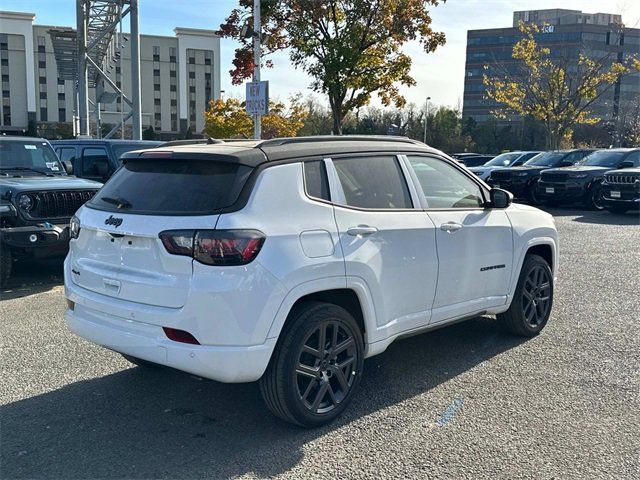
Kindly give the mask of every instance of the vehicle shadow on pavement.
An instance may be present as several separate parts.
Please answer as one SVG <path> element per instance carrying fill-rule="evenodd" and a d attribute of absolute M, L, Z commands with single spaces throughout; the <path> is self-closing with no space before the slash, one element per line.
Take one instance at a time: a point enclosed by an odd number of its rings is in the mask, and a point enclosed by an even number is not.
<path fill-rule="evenodd" d="M 257 383 L 233 385 L 202 380 L 168 369 L 148 369 L 135 367 L 102 377 L 74 383 L 54 391 L 9 404 L 2 408 L 3 437 L 1 446 L 3 478 L 225 478 L 246 474 L 273 476 L 289 470 L 303 459 L 305 444 L 370 414 L 429 391 L 477 365 L 522 343 L 523 339 L 503 334 L 492 319 L 483 317 L 394 343 L 385 353 L 367 360 L 361 388 L 344 416 L 332 425 L 308 431 L 284 423 L 269 414 L 262 402 Z M 377 423 L 392 425 L 397 421 L 392 417 L 382 417 Z M 424 424 L 435 424 L 438 418 L 424 418 Z"/>
<path fill-rule="evenodd" d="M 608 225 L 640 225 L 640 213 L 631 211 L 624 214 L 618 214 L 606 211 L 593 211 L 570 208 L 544 208 L 544 210 L 556 217 L 576 217 L 571 220 L 580 223 Z"/>
<path fill-rule="evenodd" d="M 50 290 L 55 287 L 63 284 L 63 258 L 39 260 L 30 259 L 18 261 L 13 264 L 12 274 L 8 281 L 7 285 L 0 290 L 0 300 L 8 300 L 32 295 Z"/>

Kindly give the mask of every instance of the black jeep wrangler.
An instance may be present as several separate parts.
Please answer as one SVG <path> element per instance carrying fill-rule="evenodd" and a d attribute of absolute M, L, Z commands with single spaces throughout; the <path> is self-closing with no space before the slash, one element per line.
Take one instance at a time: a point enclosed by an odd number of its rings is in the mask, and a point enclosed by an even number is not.
<path fill-rule="evenodd" d="M 70 218 L 81 205 L 92 197 L 102 185 L 100 183 L 70 176 L 72 169 L 71 165 L 61 163 L 47 140 L 36 138 L 0 136 L 0 285 L 4 285 L 10 276 L 14 260 L 27 256 L 38 258 L 64 256 L 68 248 Z"/>

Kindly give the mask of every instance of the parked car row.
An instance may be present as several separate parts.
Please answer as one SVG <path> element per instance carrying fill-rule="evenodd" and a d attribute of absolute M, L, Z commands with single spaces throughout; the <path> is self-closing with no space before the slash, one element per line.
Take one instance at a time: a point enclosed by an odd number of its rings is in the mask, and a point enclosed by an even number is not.
<path fill-rule="evenodd" d="M 510 152 L 498 156 L 483 166 L 469 168 L 477 175 L 491 186 L 508 190 L 518 199 L 524 199 L 533 204 L 555 206 L 563 204 L 580 204 L 590 209 L 599 210 L 608 209 L 617 213 L 638 209 L 640 205 L 640 148 L 618 148 L 605 150 L 581 149 L 541 152 Z"/>

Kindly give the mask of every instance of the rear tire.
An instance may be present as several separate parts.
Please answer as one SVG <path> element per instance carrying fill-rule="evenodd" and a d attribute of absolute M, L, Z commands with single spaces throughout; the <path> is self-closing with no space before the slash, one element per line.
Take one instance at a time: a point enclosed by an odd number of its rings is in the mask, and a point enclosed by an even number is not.
<path fill-rule="evenodd" d="M 509 308 L 506 312 L 497 315 L 497 319 L 503 329 L 515 335 L 529 337 L 537 335 L 546 325 L 551 312 L 553 301 L 553 274 L 547 262 L 538 255 L 529 254 L 525 257 L 513 299 Z"/>
<path fill-rule="evenodd" d="M 363 367 L 364 351 L 362 332 L 353 317 L 343 308 L 332 304 L 317 302 L 308 302 L 292 311 L 282 332 L 266 371 L 260 380 L 260 389 L 265 402 L 273 414 L 288 422 L 305 427 L 316 427 L 330 422 L 342 414 L 352 399 L 361 379 Z"/>
<path fill-rule="evenodd" d="M 0 287 L 4 288 L 7 284 L 12 272 L 12 265 L 13 261 L 11 249 L 8 245 L 0 245 Z"/>
<path fill-rule="evenodd" d="M 161 368 L 161 365 L 151 362 L 132 356 L 125 354 L 121 354 L 124 358 L 133 364 L 140 367 L 152 369 L 156 369 Z"/>

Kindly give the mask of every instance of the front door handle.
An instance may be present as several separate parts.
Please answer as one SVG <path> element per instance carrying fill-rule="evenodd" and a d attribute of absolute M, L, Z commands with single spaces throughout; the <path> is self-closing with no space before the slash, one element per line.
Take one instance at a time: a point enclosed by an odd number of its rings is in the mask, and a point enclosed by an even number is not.
<path fill-rule="evenodd" d="M 457 231 L 461 229 L 462 225 L 458 223 L 453 222 L 449 222 L 447 223 L 441 224 L 440 229 L 449 233 L 452 233 Z"/>
<path fill-rule="evenodd" d="M 347 229 L 347 234 L 353 236 L 360 236 L 360 237 L 373 235 L 373 234 L 377 233 L 378 229 L 377 228 L 365 225 L 360 225 L 356 227 L 351 227 Z"/>

